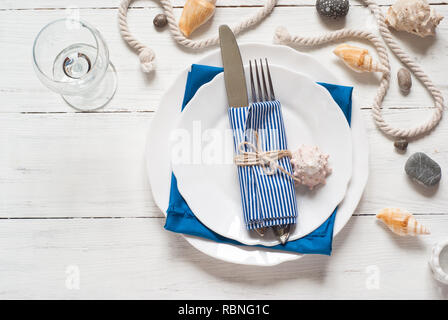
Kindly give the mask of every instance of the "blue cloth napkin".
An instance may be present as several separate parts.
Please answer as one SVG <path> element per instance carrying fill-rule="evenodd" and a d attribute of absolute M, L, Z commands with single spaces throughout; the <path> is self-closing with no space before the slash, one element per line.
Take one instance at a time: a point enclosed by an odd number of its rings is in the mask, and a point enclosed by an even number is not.
<path fill-rule="evenodd" d="M 172 173 L 170 196 L 165 227 L 165 229 L 174 232 L 181 233 L 204 238 L 218 242 L 240 245 L 245 245 L 237 241 L 226 238 L 214 232 L 201 223 L 190 209 L 177 188 L 177 182 L 176 177 Z M 256 247 L 263 247 L 275 250 L 279 250 L 307 254 L 321 254 L 330 255 L 332 250 L 333 231 L 337 208 L 336 208 L 330 217 L 320 226 L 315 230 L 306 236 L 296 240 L 287 242 L 285 245 L 278 245 L 270 247 L 259 245 Z M 193 64 L 188 75 L 184 97 L 181 108 L 182 111 L 187 104 L 201 86 L 210 81 L 218 74 L 224 70 L 222 68 Z M 343 112 L 349 124 L 351 120 L 352 99 L 351 101 L 353 88 L 331 84 L 323 83 L 318 83 L 327 89 Z"/>

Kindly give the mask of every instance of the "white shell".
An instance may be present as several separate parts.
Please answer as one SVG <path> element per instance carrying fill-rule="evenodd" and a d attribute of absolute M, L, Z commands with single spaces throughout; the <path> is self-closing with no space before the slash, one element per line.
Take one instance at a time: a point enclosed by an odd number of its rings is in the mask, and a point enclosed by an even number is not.
<path fill-rule="evenodd" d="M 435 244 L 433 248 L 432 249 L 431 258 L 430 256 L 429 264 L 433 273 L 434 278 L 438 281 L 440 282 L 448 285 L 448 273 L 444 271 L 441 265 L 440 260 L 440 256 L 444 248 L 448 247 L 448 240 L 443 242 Z"/>
<path fill-rule="evenodd" d="M 397 0 L 397 2 L 388 9 L 386 17 L 386 23 L 397 30 L 412 33 L 422 37 L 435 34 L 435 30 L 437 26 L 444 17 L 440 15 L 428 4 L 427 0 Z"/>
<path fill-rule="evenodd" d="M 329 155 L 323 154 L 317 146 L 302 145 L 297 151 L 292 153 L 291 162 L 293 166 L 294 176 L 301 181 L 297 182 L 308 187 L 311 191 L 316 186 L 320 184 L 325 184 L 326 176 L 332 172 L 331 168 L 328 165 L 328 161 Z"/>

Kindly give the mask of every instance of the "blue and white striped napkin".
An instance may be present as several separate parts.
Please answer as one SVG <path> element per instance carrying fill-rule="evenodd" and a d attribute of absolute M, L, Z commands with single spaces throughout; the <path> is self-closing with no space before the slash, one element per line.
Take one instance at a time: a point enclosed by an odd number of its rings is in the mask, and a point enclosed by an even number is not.
<path fill-rule="evenodd" d="M 238 172 L 242 202 L 245 223 L 248 230 L 277 225 L 290 224 L 295 224 L 298 212 L 293 178 L 278 170 L 274 174 L 268 175 L 263 167 L 259 165 L 253 166 L 238 166 Z M 233 130 L 235 153 L 240 154 L 240 146 L 247 152 L 254 151 L 247 144 L 241 145 L 244 141 L 261 149 L 261 151 L 287 150 L 287 142 L 280 101 L 269 101 L 252 104 L 246 107 L 230 108 L 228 112 L 231 127 Z M 289 157 L 278 158 L 278 165 L 292 175 L 292 167 Z"/>

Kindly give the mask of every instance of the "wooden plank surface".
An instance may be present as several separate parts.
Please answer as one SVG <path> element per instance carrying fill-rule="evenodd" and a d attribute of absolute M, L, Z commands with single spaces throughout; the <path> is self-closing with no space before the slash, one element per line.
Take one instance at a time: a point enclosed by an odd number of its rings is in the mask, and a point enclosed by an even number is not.
<path fill-rule="evenodd" d="M 349 298 L 448 299 L 448 289 L 437 284 L 432 278 L 427 263 L 432 244 L 447 237 L 448 219 L 447 187 L 443 178 L 438 188 L 429 191 L 416 186 L 404 175 L 404 162 L 412 152 L 423 151 L 439 162 L 443 171 L 448 163 L 448 133 L 446 116 L 431 135 L 411 143 L 407 155 L 396 154 L 391 142 L 376 129 L 370 114 L 370 105 L 378 84 L 378 76 L 352 73 L 331 54 L 332 46 L 323 46 L 313 50 L 299 49 L 314 55 L 348 85 L 355 85 L 368 131 L 370 151 L 370 178 L 362 200 L 353 218 L 336 239 L 332 257 L 313 256 L 267 269 L 223 263 L 206 256 L 190 246 L 181 236 L 163 231 L 164 218 L 154 203 L 146 176 L 144 157 L 145 141 L 162 93 L 180 71 L 210 50 L 193 51 L 176 45 L 167 31 L 155 32 L 151 19 L 162 10 L 156 1 L 136 0 L 129 12 L 129 26 L 137 36 L 154 48 L 159 59 L 156 74 L 147 76 L 140 71 L 137 57 L 120 38 L 116 20 L 118 0 L 65 1 L 57 0 L 0 1 L 0 217 L 0 298 L 199 298 L 250 299 L 311 298 L 338 299 Z M 49 21 L 66 16 L 73 4 L 80 8 L 80 17 L 97 26 L 106 39 L 119 76 L 119 89 L 113 101 L 102 112 L 87 114 L 73 112 L 59 97 L 40 84 L 33 72 L 31 58 L 32 42 L 38 31 Z M 354 0 L 348 16 L 344 21 L 321 20 L 311 2 L 306 0 L 280 0 L 272 15 L 257 27 L 243 34 L 238 41 L 271 43 L 275 27 L 285 25 L 294 33 L 313 35 L 345 27 L 361 28 L 376 32 L 374 20 L 360 2 Z M 394 33 L 400 43 L 420 64 L 447 96 L 446 70 L 448 66 L 448 21 L 444 19 L 438 29 L 437 37 L 421 39 L 401 33 Z M 386 102 L 385 117 L 396 125 L 405 126 L 429 117 L 432 100 L 416 80 L 409 96 L 401 96 L 394 78 Z M 403 207 L 416 214 L 419 220 L 431 227 L 432 235 L 420 238 L 402 238 L 395 236 L 375 221 L 374 214 L 385 206 Z M 260 8 L 262 0 L 218 0 L 219 9 L 214 18 L 195 34 L 195 40 L 213 35 L 218 25 L 231 22 Z M 432 0 L 438 12 L 446 16 L 448 9 L 445 1 Z M 175 0 L 175 15 L 180 16 L 183 0 Z M 393 71 L 401 66 L 391 54 Z M 390 5 L 393 0 L 380 0 L 381 5 Z"/>
<path fill-rule="evenodd" d="M 0 143 L 3 155 L 0 159 L 2 174 L 0 181 L 0 217 L 162 217 L 159 209 L 154 205 L 146 174 L 144 158 L 146 137 L 153 118 L 154 112 L 134 112 L 130 113 L 87 113 L 23 114 L 7 113 L 0 116 Z M 423 214 L 444 213 L 448 207 L 447 186 L 442 179 L 438 188 L 430 191 L 420 188 L 410 181 L 404 172 L 404 166 L 407 156 L 396 153 L 390 140 L 379 134 L 371 117 L 370 110 L 366 109 L 363 113 L 368 132 L 370 151 L 370 177 L 358 213 L 373 215 L 382 207 L 393 206 L 403 207 L 415 213 Z M 448 132 L 447 121 L 445 117 L 433 134 L 411 143 L 407 155 L 419 151 L 425 152 L 437 161 L 443 167 L 448 165 L 448 146 L 445 142 Z M 430 115 L 430 109 L 410 109 L 405 111 L 390 109 L 385 113 L 385 117 L 399 126 L 405 126 L 410 122 L 420 121 Z"/>
<path fill-rule="evenodd" d="M 337 236 L 332 257 L 314 255 L 273 267 L 258 267 L 237 265 L 216 261 L 193 248 L 179 235 L 161 230 L 165 219 L 76 219 L 54 220 L 0 220 L 0 298 L 28 298 L 77 299 L 81 298 L 142 299 L 305 299 L 373 299 L 448 299 L 448 289 L 438 285 L 432 278 L 427 262 L 432 244 L 439 240 L 448 227 L 448 216 L 418 217 L 432 229 L 432 235 L 420 238 L 403 238 L 393 235 L 372 217 L 353 217 L 341 234 Z"/>
<path fill-rule="evenodd" d="M 98 14 L 98 9 L 86 9 L 81 11 L 81 17 L 99 28 L 110 47 L 111 60 L 118 70 L 119 84 L 116 96 L 104 111 L 155 111 L 161 95 L 180 71 L 186 68 L 203 55 L 209 53 L 210 49 L 196 51 L 177 46 L 167 30 L 155 32 L 151 21 L 157 9 L 132 9 L 129 14 L 130 27 L 142 41 L 152 46 L 157 56 L 157 74 L 147 75 L 140 71 L 138 58 L 121 39 L 118 31 L 115 9 L 104 9 Z M 0 112 L 73 112 L 71 108 L 62 103 L 60 97 L 43 86 L 33 73 L 31 54 L 32 43 L 39 30 L 48 22 L 66 16 L 65 11 L 51 10 L 0 11 L 0 46 L 5 49 L 0 51 L 0 67 L 4 75 L 0 79 L 0 92 L 2 96 L 2 107 Z M 324 25 L 313 7 L 297 8 L 292 9 L 280 7 L 265 21 L 256 28 L 247 32 L 239 38 L 241 43 L 248 42 L 271 43 L 275 28 L 281 25 L 287 26 L 293 34 L 314 35 L 345 26 L 341 21 Z M 439 27 L 437 38 L 419 40 L 414 36 L 397 33 L 398 40 L 420 63 L 436 84 L 444 90 L 448 88 L 445 69 L 438 64 L 448 55 L 448 20 L 444 19 Z M 366 74 L 358 74 L 347 69 L 332 53 L 333 45 L 312 49 L 299 48 L 304 52 L 312 54 L 348 84 L 355 84 L 363 106 L 368 107 L 372 102 L 379 80 L 378 75 Z M 430 106 L 432 101 L 422 86 L 415 80 L 411 95 L 405 97 L 400 93 L 394 77 L 384 106 Z M 226 8 L 217 13 L 210 26 L 197 33 L 198 38 L 214 35 L 219 24 L 231 22 L 235 15 L 249 13 L 252 8 Z M 346 27 L 361 28 L 375 32 L 375 24 L 366 8 L 354 8 L 349 19 L 345 22 Z M 390 54 L 393 71 L 396 72 L 400 66 L 395 57 Z M 444 15 L 448 14 L 448 6 L 440 6 L 439 11 Z M 46 103 L 36 105 L 36 99 Z M 175 14 L 181 14 L 179 8 Z"/>

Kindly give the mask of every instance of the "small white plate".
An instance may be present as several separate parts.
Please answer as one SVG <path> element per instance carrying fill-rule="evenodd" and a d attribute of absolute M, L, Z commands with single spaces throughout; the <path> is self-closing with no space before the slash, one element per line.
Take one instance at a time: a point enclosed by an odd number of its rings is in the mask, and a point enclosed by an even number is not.
<path fill-rule="evenodd" d="M 171 131 L 175 129 L 175 125 L 183 98 L 186 80 L 190 66 L 181 72 L 162 97 L 156 114 L 151 123 L 146 148 L 146 157 L 147 171 L 154 200 L 165 216 L 169 201 L 171 175 L 171 153 L 168 141 Z M 353 175 L 343 202 L 339 205 L 336 217 L 333 236 L 336 236 L 346 224 L 355 210 L 363 193 L 368 177 L 368 143 L 362 115 L 354 94 L 352 113 Z M 260 248 L 218 243 L 194 236 L 184 235 L 185 239 L 194 247 L 205 254 L 224 261 L 241 264 L 263 266 L 270 266 L 301 258 L 303 255 Z M 344 85 L 342 81 L 334 76 L 331 72 L 310 55 L 304 54 L 285 46 L 247 43 L 239 45 L 243 61 L 259 56 L 260 52 L 274 64 L 281 65 L 310 76 L 313 80 Z M 218 48 L 197 61 L 197 64 L 216 66 L 221 66 L 221 56 Z"/>
<path fill-rule="evenodd" d="M 208 83 L 201 87 L 184 109 L 177 125 L 177 129 L 173 132 L 172 163 L 173 172 L 177 178 L 179 191 L 190 208 L 201 222 L 210 229 L 223 236 L 248 245 L 259 245 L 274 246 L 281 242 L 270 232 L 263 237 L 247 230 L 244 222 L 239 183 L 236 167 L 233 163 L 232 131 L 228 119 L 228 105 L 223 72 Z M 296 188 L 298 211 L 297 223 L 291 230 L 290 241 L 298 239 L 310 233 L 326 221 L 343 198 L 352 174 L 352 145 L 350 128 L 344 114 L 326 89 L 305 76 L 271 64 L 270 68 L 276 97 L 281 103 L 289 150 L 295 151 L 300 145 L 318 145 L 322 151 L 330 155 L 329 163 L 333 171 L 327 178 L 326 184 L 311 191 L 304 187 Z M 249 67 L 245 66 L 246 80 L 249 84 Z"/>

